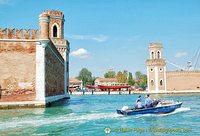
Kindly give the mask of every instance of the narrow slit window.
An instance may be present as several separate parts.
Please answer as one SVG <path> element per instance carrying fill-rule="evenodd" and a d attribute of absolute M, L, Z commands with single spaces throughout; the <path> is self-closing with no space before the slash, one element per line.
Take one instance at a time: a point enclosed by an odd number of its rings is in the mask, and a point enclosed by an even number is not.
<path fill-rule="evenodd" d="M 152 55 L 152 59 L 154 59 L 154 52 L 152 52 L 151 55 Z"/>
<path fill-rule="evenodd" d="M 57 26 L 55 26 L 57 25 L 53 26 L 53 37 L 57 37 Z"/>
<path fill-rule="evenodd" d="M 160 51 L 157 52 L 158 58 L 159 60 L 160 58 Z"/>
<path fill-rule="evenodd" d="M 152 79 L 151 81 L 151 86 L 153 86 L 154 85 L 154 81 Z"/>
<path fill-rule="evenodd" d="M 163 80 L 160 80 L 160 86 L 164 85 L 163 84 Z"/>

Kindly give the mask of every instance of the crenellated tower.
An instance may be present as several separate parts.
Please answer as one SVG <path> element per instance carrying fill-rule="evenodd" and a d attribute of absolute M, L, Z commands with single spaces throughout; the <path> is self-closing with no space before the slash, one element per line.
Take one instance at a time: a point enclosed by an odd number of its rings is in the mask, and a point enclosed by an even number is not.
<path fill-rule="evenodd" d="M 64 40 L 64 14 L 62 12 L 53 10 L 47 10 L 49 11 L 45 11 L 41 13 L 40 14 L 39 18 L 40 24 L 40 39 L 50 39 L 56 47 L 63 57 L 64 59 L 66 55 L 67 56 L 65 53 L 67 51 L 68 54 L 70 52 L 66 50 L 69 50 L 69 42 L 66 40 Z"/>
<path fill-rule="evenodd" d="M 147 75 L 148 81 L 147 79 L 148 85 L 148 90 L 151 91 L 166 91 L 166 60 L 162 59 L 162 44 L 160 43 L 150 43 L 149 46 L 149 58 L 151 58 L 146 61 L 147 69 Z"/>

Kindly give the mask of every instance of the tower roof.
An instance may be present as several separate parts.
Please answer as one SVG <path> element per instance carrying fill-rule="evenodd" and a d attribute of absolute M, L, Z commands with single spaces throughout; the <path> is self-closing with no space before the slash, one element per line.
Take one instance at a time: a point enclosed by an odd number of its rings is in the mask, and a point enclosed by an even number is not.
<path fill-rule="evenodd" d="M 47 11 L 42 12 L 39 14 L 48 14 L 50 16 L 56 16 L 63 17 L 64 19 L 64 14 L 62 12 L 54 10 L 49 10 Z"/>
<path fill-rule="evenodd" d="M 149 46 L 150 48 L 154 47 L 158 47 L 162 48 L 162 43 L 150 43 Z"/>

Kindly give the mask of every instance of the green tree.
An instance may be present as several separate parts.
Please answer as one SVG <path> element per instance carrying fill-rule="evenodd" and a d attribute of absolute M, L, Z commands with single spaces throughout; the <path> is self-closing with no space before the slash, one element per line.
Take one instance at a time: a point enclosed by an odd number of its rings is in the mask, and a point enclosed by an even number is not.
<path fill-rule="evenodd" d="M 120 71 L 118 72 L 116 77 L 118 82 L 121 83 L 127 83 L 128 82 L 127 75 L 127 70 L 124 70 L 123 73 Z"/>
<path fill-rule="evenodd" d="M 133 73 L 129 72 L 128 83 L 130 85 L 134 85 L 134 83 L 135 83 L 133 79 L 132 74 Z"/>
<path fill-rule="evenodd" d="M 142 77 L 142 82 L 139 84 L 142 86 L 147 87 L 147 75 L 146 74 L 142 74 L 141 79 Z"/>
<path fill-rule="evenodd" d="M 142 77 L 142 73 L 140 71 L 136 71 L 138 72 L 135 72 L 135 75 L 136 79 L 141 79 Z"/>
<path fill-rule="evenodd" d="M 115 71 L 109 71 L 103 75 L 105 76 L 103 77 L 108 78 L 115 78 L 116 76 Z"/>
<path fill-rule="evenodd" d="M 119 71 L 116 76 L 117 80 L 117 82 L 122 83 L 122 75 L 123 75 L 121 71 Z"/>
<path fill-rule="evenodd" d="M 82 68 L 82 70 L 80 71 L 78 76 L 77 79 L 82 80 L 83 84 L 83 86 L 88 85 L 92 85 L 93 80 L 94 80 L 92 76 L 92 73 L 86 68 Z"/>
<path fill-rule="evenodd" d="M 124 70 L 122 76 L 122 83 L 127 83 L 128 81 L 127 77 L 128 71 L 126 70 Z"/>

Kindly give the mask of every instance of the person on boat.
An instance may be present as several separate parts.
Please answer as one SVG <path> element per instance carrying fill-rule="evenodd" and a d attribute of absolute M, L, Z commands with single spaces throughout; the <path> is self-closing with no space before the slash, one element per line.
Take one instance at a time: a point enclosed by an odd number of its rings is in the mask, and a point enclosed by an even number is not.
<path fill-rule="evenodd" d="M 149 96 L 149 94 L 147 94 L 147 96 L 145 98 L 145 106 L 148 108 L 154 106 L 152 104 L 152 100 Z"/>
<path fill-rule="evenodd" d="M 136 105 L 139 99 L 141 102 L 141 94 L 136 101 Z"/>
<path fill-rule="evenodd" d="M 138 99 L 137 102 L 135 109 L 140 109 L 144 108 L 144 105 L 143 107 L 140 99 Z"/>
<path fill-rule="evenodd" d="M 159 100 L 153 99 L 153 104 L 152 102 L 153 107 L 156 107 L 159 102 Z"/>

